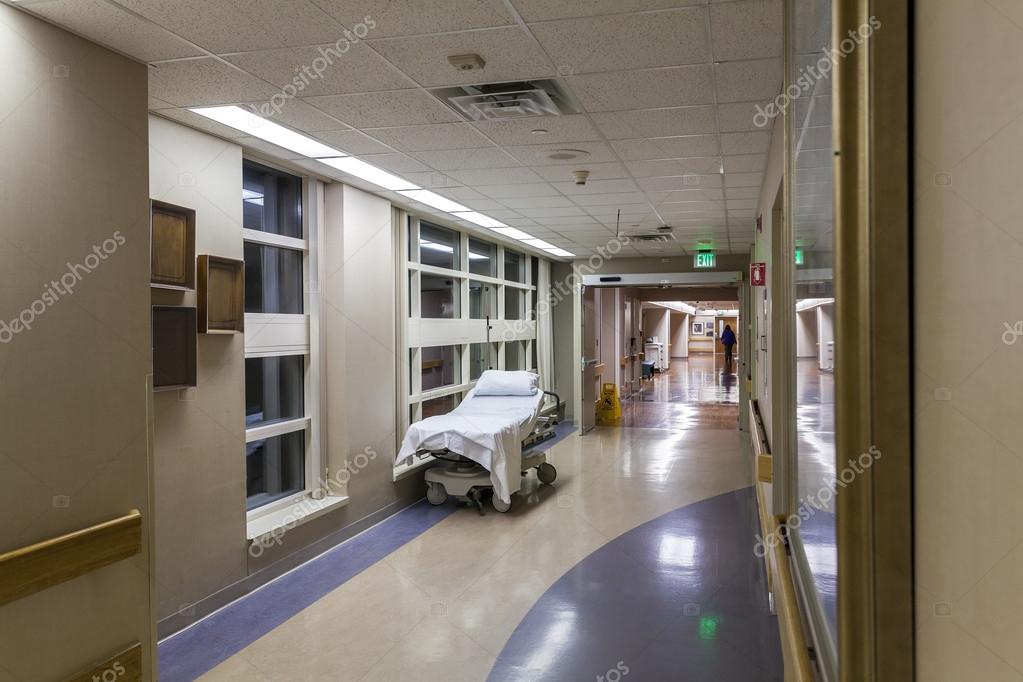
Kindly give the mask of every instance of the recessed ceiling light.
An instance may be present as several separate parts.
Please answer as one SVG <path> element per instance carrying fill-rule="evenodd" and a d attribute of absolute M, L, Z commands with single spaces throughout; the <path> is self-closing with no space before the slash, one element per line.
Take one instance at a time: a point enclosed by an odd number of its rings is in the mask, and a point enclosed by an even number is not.
<path fill-rule="evenodd" d="M 458 212 L 453 213 L 456 217 L 466 220 L 482 227 L 491 228 L 506 227 L 505 224 L 478 212 L 472 211 Z"/>
<path fill-rule="evenodd" d="M 238 106 L 219 106 L 190 108 L 192 112 L 304 156 L 312 158 L 335 157 L 343 157 L 347 154 L 302 134 L 261 117 L 250 111 Z"/>
<path fill-rule="evenodd" d="M 416 190 L 420 187 L 404 179 L 380 169 L 359 159 L 349 156 L 347 157 L 318 159 L 320 162 L 388 190 L 394 191 L 405 190 Z"/>
<path fill-rule="evenodd" d="M 568 258 L 575 257 L 575 254 L 568 251 L 564 249 L 558 248 L 551 249 L 544 249 L 548 252 L 558 256 Z"/>
<path fill-rule="evenodd" d="M 549 131 L 545 129 L 535 129 L 530 132 L 534 135 L 544 135 L 548 134 Z"/>
<path fill-rule="evenodd" d="M 402 190 L 397 193 L 414 200 L 442 211 L 453 213 L 456 212 L 469 212 L 468 208 L 447 198 L 425 189 L 418 189 L 414 190 Z"/>
<path fill-rule="evenodd" d="M 522 239 L 521 241 L 526 244 L 534 247 L 540 249 L 547 250 L 557 248 L 552 244 L 540 239 L 534 238 L 529 239 Z"/>
<path fill-rule="evenodd" d="M 520 240 L 533 239 L 532 235 L 524 232 L 513 227 L 501 227 L 497 228 L 492 228 L 494 232 L 496 232 L 510 238 Z"/>
<path fill-rule="evenodd" d="M 590 155 L 588 151 L 576 149 L 558 149 L 550 152 L 546 155 L 547 158 L 553 160 L 570 160 L 584 158 Z"/>

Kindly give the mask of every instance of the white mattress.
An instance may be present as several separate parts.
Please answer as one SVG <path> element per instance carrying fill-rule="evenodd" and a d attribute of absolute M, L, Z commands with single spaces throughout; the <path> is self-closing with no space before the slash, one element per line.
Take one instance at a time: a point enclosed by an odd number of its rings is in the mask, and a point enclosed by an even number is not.
<path fill-rule="evenodd" d="M 425 419 L 410 426 L 396 458 L 397 462 L 407 459 L 421 449 L 434 450 L 446 449 L 464 456 L 480 464 L 490 472 L 495 494 L 504 502 L 510 502 L 510 494 L 518 490 L 521 471 L 521 442 L 533 429 L 544 402 L 544 394 L 540 391 L 531 396 L 477 396 L 474 389 L 468 393 L 465 399 L 450 413 Z"/>

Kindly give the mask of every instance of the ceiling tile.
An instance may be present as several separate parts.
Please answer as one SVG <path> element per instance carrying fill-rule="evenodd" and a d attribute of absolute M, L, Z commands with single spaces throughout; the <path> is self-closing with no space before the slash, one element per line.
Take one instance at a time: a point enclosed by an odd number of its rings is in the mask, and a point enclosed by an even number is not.
<path fill-rule="evenodd" d="M 524 184 L 497 184 L 485 186 L 476 185 L 475 188 L 482 193 L 492 198 L 500 200 L 511 197 L 548 196 L 554 196 L 560 194 L 550 185 L 545 183 L 535 184 L 522 183 Z M 500 183 L 500 176 L 498 180 Z"/>
<path fill-rule="evenodd" d="M 336 0 L 313 0 L 335 19 L 346 26 L 351 27 L 360 22 L 370 28 L 369 38 L 375 38 L 454 31 L 509 25 L 516 23 L 499 0 L 449 0 L 425 2 L 421 0 Z"/>
<path fill-rule="evenodd" d="M 314 97 L 307 99 L 311 104 L 357 128 L 369 128 L 453 122 L 461 120 L 453 112 L 433 97 L 419 90 L 408 90 Z"/>
<path fill-rule="evenodd" d="M 521 28 L 514 27 L 368 41 L 383 56 L 420 84 L 427 87 L 476 84 L 483 82 L 511 81 L 550 77 L 555 75 L 545 56 L 538 46 L 526 36 Z M 477 54 L 483 58 L 486 66 L 480 71 L 458 71 L 447 62 L 448 55 Z"/>
<path fill-rule="evenodd" d="M 202 51 L 157 25 L 136 16 L 104 0 L 58 0 L 56 1 L 22 5 L 24 8 L 49 20 L 107 46 L 146 62 L 202 55 Z"/>
<path fill-rule="evenodd" d="M 718 121 L 721 132 L 732 132 L 766 130 L 771 130 L 765 113 L 768 101 L 761 102 L 725 103 L 718 106 Z"/>
<path fill-rule="evenodd" d="M 592 112 L 713 104 L 714 98 L 711 67 L 707 65 L 694 65 L 668 68 L 572 76 L 565 78 L 585 108 Z M 745 97 L 749 101 L 758 97 Z"/>
<path fill-rule="evenodd" d="M 730 188 L 728 191 L 728 198 L 730 202 L 733 199 L 758 199 L 760 195 L 760 187 L 743 187 L 741 188 Z"/>
<path fill-rule="evenodd" d="M 499 148 L 493 146 L 464 149 L 452 149 L 416 152 L 411 155 L 426 164 L 438 170 L 465 170 L 469 169 L 515 167 L 519 166 L 518 161 Z"/>
<path fill-rule="evenodd" d="M 545 207 L 543 208 L 524 208 L 517 211 L 527 218 L 539 219 L 544 218 L 551 218 L 571 216 L 582 216 L 586 215 L 581 208 L 573 207 Z"/>
<path fill-rule="evenodd" d="M 730 192 L 726 203 L 729 213 L 741 209 L 756 209 L 758 203 L 757 199 L 746 199 L 732 198 L 731 193 Z"/>
<path fill-rule="evenodd" d="M 763 177 L 763 173 L 734 173 L 725 175 L 725 184 L 726 188 L 737 187 L 760 187 L 762 183 Z"/>
<path fill-rule="evenodd" d="M 719 172 L 721 161 L 719 157 L 700 157 L 698 158 L 640 161 L 627 162 L 627 166 L 636 178 L 663 176 L 705 175 Z M 683 180 L 679 178 L 678 184 L 683 184 Z"/>
<path fill-rule="evenodd" d="M 588 0 L 584 2 L 567 2 L 563 0 L 512 0 L 515 6 L 526 21 L 530 22 L 579 17 L 614 14 L 648 10 L 655 10 L 706 4 L 707 0 Z"/>
<path fill-rule="evenodd" d="M 612 193 L 606 193 L 578 195 L 572 197 L 573 201 L 578 205 L 584 207 L 607 206 L 618 206 L 626 204 L 635 204 L 645 202 L 646 198 L 642 193 L 638 192 Z"/>
<path fill-rule="evenodd" d="M 590 171 L 587 184 L 607 179 L 629 178 L 629 174 L 624 165 L 616 162 L 610 163 L 587 163 L 579 164 L 576 168 Z M 531 169 L 546 180 L 554 182 L 563 181 L 574 181 L 573 168 L 562 166 L 531 166 Z"/>
<path fill-rule="evenodd" d="M 116 0 L 122 5 L 216 54 L 235 52 L 332 43 L 344 37 L 341 27 L 309 0 L 179 0 L 170 3 L 164 0 Z"/>
<path fill-rule="evenodd" d="M 570 165 L 581 168 L 587 163 L 597 163 L 615 161 L 615 155 L 607 144 L 602 142 L 576 142 L 563 145 L 557 144 L 546 144 L 515 146 L 506 146 L 506 150 L 526 165 Z M 587 152 L 585 156 L 572 160 L 549 159 L 550 154 L 564 149 L 577 150 Z"/>
<path fill-rule="evenodd" d="M 694 7 L 663 12 L 625 14 L 554 21 L 530 25 L 530 29 L 557 65 L 560 73 L 584 74 L 710 62 L 705 26 L 706 22 L 706 8 Z"/>
<path fill-rule="evenodd" d="M 682 177 L 653 177 L 640 179 L 637 182 L 644 190 L 650 196 L 658 203 L 663 200 L 676 201 L 691 200 L 704 201 L 720 201 L 722 197 L 720 189 L 685 186 Z M 664 199 L 665 195 L 673 195 L 672 199 Z"/>
<path fill-rule="evenodd" d="M 501 200 L 502 204 L 511 209 L 542 208 L 561 207 L 574 207 L 575 205 L 568 198 L 561 196 L 542 196 L 538 197 L 529 197 L 507 198 Z"/>
<path fill-rule="evenodd" d="M 404 178 L 422 187 L 432 189 L 456 186 L 460 186 L 461 183 L 441 172 L 434 171 L 428 172 L 407 172 L 402 175 Z"/>
<path fill-rule="evenodd" d="M 370 154 L 387 154 L 394 151 L 358 130 L 339 130 L 337 131 L 322 131 L 315 134 L 316 137 L 333 146 L 349 154 L 355 155 Z"/>
<path fill-rule="evenodd" d="M 451 148 L 487 147 L 493 145 L 467 123 L 442 123 L 429 125 L 417 125 L 382 128 L 366 129 L 367 133 L 396 149 L 403 151 L 441 150 Z"/>
<path fill-rule="evenodd" d="M 473 124 L 498 145 L 527 145 L 541 143 L 561 143 L 577 141 L 600 141 L 600 134 L 584 115 L 565 115 L 563 116 L 547 116 L 505 120 L 485 121 Z M 536 133 L 537 129 L 546 132 L 542 134 Z"/>
<path fill-rule="evenodd" d="M 471 188 L 462 186 L 464 187 L 455 187 L 445 188 L 444 195 L 450 198 L 460 202 L 471 200 L 482 200 L 486 198 L 475 190 Z"/>
<path fill-rule="evenodd" d="M 289 160 L 307 159 L 308 157 L 274 145 L 259 138 L 244 136 L 233 140 L 244 147 L 260 152 L 269 156 Z M 322 172 L 329 172 L 326 168 Z"/>
<path fill-rule="evenodd" d="M 345 124 L 310 104 L 298 99 L 289 99 L 276 108 L 272 105 L 281 103 L 274 100 L 266 102 L 247 104 L 257 112 L 271 111 L 270 118 L 283 124 L 311 133 L 327 130 L 339 130 L 344 128 Z"/>
<path fill-rule="evenodd" d="M 722 153 L 734 155 L 743 154 L 767 153 L 770 145 L 770 133 L 762 131 L 746 132 L 722 133 L 721 138 Z"/>
<path fill-rule="evenodd" d="M 391 90 L 414 87 L 416 85 L 401 74 L 364 44 L 356 44 L 344 54 L 336 57 L 327 50 L 333 46 L 277 49 L 226 55 L 226 59 L 256 76 L 282 87 L 287 86 L 286 95 L 293 87 L 303 97 Z"/>
<path fill-rule="evenodd" d="M 564 194 L 569 195 L 582 195 L 608 193 L 634 192 L 638 189 L 635 180 L 624 178 L 622 179 L 600 180 L 588 180 L 585 185 L 578 185 L 573 182 L 559 182 L 552 184 L 555 188 Z"/>
<path fill-rule="evenodd" d="M 528 169 L 519 167 L 509 167 L 507 168 L 484 169 L 449 171 L 449 175 L 459 180 L 464 184 L 475 187 L 491 198 L 502 198 L 489 190 L 491 185 L 519 186 L 540 182 L 540 177 Z M 506 187 L 507 192 L 516 192 L 514 187 Z M 528 196 L 528 194 L 514 194 L 518 196 Z M 512 196 L 508 194 L 504 196 Z"/>
<path fill-rule="evenodd" d="M 743 172 L 760 172 L 766 169 L 767 154 L 748 154 L 746 155 L 741 155 L 723 156 L 722 161 L 726 173 Z"/>
<path fill-rule="evenodd" d="M 200 58 L 161 63 L 149 68 L 149 89 L 150 95 L 179 106 L 192 106 L 225 104 L 263 100 L 275 94 L 275 87 L 214 58 Z"/>
<path fill-rule="evenodd" d="M 464 204 L 472 209 L 478 211 L 489 212 L 495 210 L 503 210 L 503 205 L 496 201 L 491 199 L 483 198 L 485 199 L 467 200 L 463 201 Z"/>
<path fill-rule="evenodd" d="M 717 135 L 694 135 L 688 136 L 629 140 L 617 140 L 610 143 L 612 147 L 622 160 L 629 161 L 715 156 L 720 153 Z"/>
<path fill-rule="evenodd" d="M 662 137 L 717 133 L 714 106 L 697 106 L 636 110 L 620 112 L 593 113 L 592 117 L 594 121 L 608 139 L 625 139 L 649 137 Z"/>
<path fill-rule="evenodd" d="M 746 0 L 748 1 L 714 4 L 710 6 L 712 45 L 714 59 L 719 61 L 778 57 L 782 56 L 783 43 L 782 0 Z"/>
<path fill-rule="evenodd" d="M 370 154 L 361 156 L 362 160 L 373 165 L 391 172 L 399 174 L 429 172 L 430 168 L 413 158 L 407 155 L 398 153 L 384 153 L 380 154 Z"/>
<path fill-rule="evenodd" d="M 782 63 L 779 58 L 762 60 L 718 63 L 713 67 L 717 85 L 718 102 L 743 102 L 774 99 L 780 92 L 782 85 Z"/>

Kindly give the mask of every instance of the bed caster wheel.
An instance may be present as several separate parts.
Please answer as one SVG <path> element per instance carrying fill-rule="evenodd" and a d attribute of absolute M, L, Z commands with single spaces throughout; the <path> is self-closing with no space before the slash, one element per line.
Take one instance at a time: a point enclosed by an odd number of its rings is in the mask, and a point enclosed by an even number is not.
<path fill-rule="evenodd" d="M 556 479 L 557 475 L 557 471 L 555 467 L 549 463 L 546 462 L 537 467 L 537 476 L 541 483 L 551 485 Z"/>
<path fill-rule="evenodd" d="M 448 496 L 443 485 L 439 483 L 429 483 L 426 494 L 427 499 L 430 504 L 436 506 L 443 505 L 446 501 Z"/>
<path fill-rule="evenodd" d="M 502 513 L 506 513 L 510 510 L 512 506 L 511 502 L 505 503 L 501 501 L 496 495 L 491 498 L 491 503 L 496 512 Z"/>

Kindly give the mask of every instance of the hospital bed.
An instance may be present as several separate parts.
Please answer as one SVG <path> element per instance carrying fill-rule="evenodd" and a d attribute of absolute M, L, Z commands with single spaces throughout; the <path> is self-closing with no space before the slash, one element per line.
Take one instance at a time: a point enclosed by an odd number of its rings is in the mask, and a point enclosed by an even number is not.
<path fill-rule="evenodd" d="M 427 498 L 431 504 L 440 505 L 450 496 L 469 502 L 484 514 L 484 500 L 488 495 L 494 509 L 502 513 L 511 510 L 511 495 L 521 490 L 521 477 L 534 468 L 541 483 L 552 484 L 558 474 L 555 467 L 546 461 L 546 452 L 535 452 L 535 446 L 555 436 L 554 426 L 564 419 L 565 406 L 556 394 L 534 388 L 534 394 L 492 395 L 480 390 L 488 377 L 481 377 L 478 383 L 451 413 L 427 418 L 410 426 L 396 457 L 397 462 L 410 461 L 414 458 L 433 458 L 447 464 L 426 470 Z M 499 373 L 505 375 L 512 374 L 529 375 L 525 372 Z M 494 378 L 496 370 L 488 370 L 489 378 Z"/>

